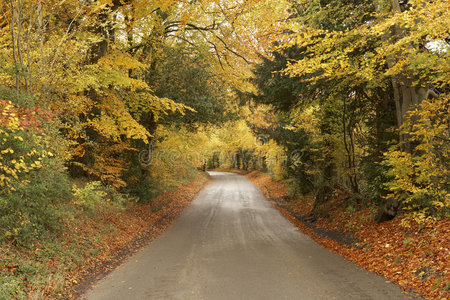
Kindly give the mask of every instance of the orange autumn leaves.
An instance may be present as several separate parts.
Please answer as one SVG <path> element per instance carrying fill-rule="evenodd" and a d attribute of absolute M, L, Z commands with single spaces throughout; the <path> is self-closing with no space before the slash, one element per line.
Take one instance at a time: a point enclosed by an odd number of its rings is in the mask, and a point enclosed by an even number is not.
<path fill-rule="evenodd" d="M 354 235 L 359 241 L 351 247 L 321 236 L 316 233 L 289 213 L 286 209 L 277 207 L 290 221 L 323 246 L 336 252 L 366 269 L 377 273 L 398 284 L 408 291 L 412 290 L 423 295 L 426 299 L 449 299 L 450 273 L 448 269 L 448 263 L 450 259 L 450 222 L 448 218 L 434 223 L 433 228 L 420 228 L 417 224 L 407 229 L 401 225 L 401 218 L 379 224 L 374 221 L 369 210 L 365 209 L 348 214 L 345 208 L 339 207 L 339 201 L 343 201 L 340 194 L 333 207 L 329 209 L 330 218 L 319 217 L 314 224 L 325 229 L 343 231 L 355 231 Z M 253 172 L 247 175 L 268 197 L 279 198 L 288 195 L 286 185 L 272 180 L 269 175 L 258 172 Z M 307 199 L 290 199 L 289 209 L 302 214 L 310 212 L 312 203 Z M 354 224 L 350 228 L 348 224 Z"/>
<path fill-rule="evenodd" d="M 30 139 L 39 139 L 42 131 L 43 122 L 48 122 L 52 120 L 54 116 L 51 112 L 37 108 L 26 108 L 14 105 L 10 101 L 0 100 L 0 186 L 7 186 L 10 191 L 16 191 L 13 182 L 17 181 L 21 185 L 28 184 L 28 182 L 26 174 L 35 169 L 42 168 L 44 158 L 53 156 L 52 152 L 43 150 L 36 147 L 23 147 L 23 144 Z"/>

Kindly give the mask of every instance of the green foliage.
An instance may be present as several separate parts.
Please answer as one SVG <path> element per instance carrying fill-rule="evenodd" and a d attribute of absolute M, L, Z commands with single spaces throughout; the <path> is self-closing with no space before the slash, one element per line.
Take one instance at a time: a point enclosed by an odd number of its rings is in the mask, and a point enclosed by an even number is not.
<path fill-rule="evenodd" d="M 253 71 L 254 75 L 250 80 L 258 88 L 258 93 L 250 95 L 252 100 L 256 103 L 270 105 L 276 109 L 282 111 L 288 111 L 300 103 L 305 104 L 314 96 L 314 87 L 308 86 L 301 82 L 301 78 L 285 76 L 282 72 L 288 65 L 288 61 L 293 60 L 298 60 L 304 57 L 304 50 L 294 46 L 292 47 L 272 52 L 272 58 L 261 56 L 262 62 L 257 65 Z"/>
<path fill-rule="evenodd" d="M 73 186 L 72 191 L 75 197 L 75 203 L 84 210 L 92 212 L 99 206 L 104 205 L 106 193 L 102 188 L 101 182 L 97 181 L 93 181 L 86 184 L 83 188 L 79 188 L 75 185 Z"/>
<path fill-rule="evenodd" d="M 158 182 L 151 177 L 147 169 L 142 169 L 141 167 L 137 166 L 129 171 L 141 172 L 145 174 L 140 176 L 139 178 L 135 177 L 124 190 L 127 193 L 137 198 L 139 202 L 149 202 L 156 197 L 161 194 L 164 190 L 168 188 L 167 186 L 162 183 Z"/>
<path fill-rule="evenodd" d="M 20 281 L 14 277 L 12 276 L 1 276 L 0 279 L 0 299 L 2 300 L 17 299 L 21 299 L 25 298 L 25 294 L 23 290 L 23 288 Z"/>
<path fill-rule="evenodd" d="M 15 90 L 2 86 L 0 86 L 0 99 L 4 99 L 10 101 L 15 104 L 24 107 L 31 107 L 35 106 L 35 101 L 34 97 L 32 97 L 23 93 L 19 93 Z"/>
<path fill-rule="evenodd" d="M 23 113 L 19 120 L 17 108 L 7 103 L 3 108 L 2 114 L 4 123 L 0 125 L 0 135 L 2 147 L 0 158 L 0 240 L 11 240 L 24 244 L 49 232 L 54 232 L 61 228 L 60 218 L 64 215 L 63 205 L 71 199 L 69 178 L 66 173 L 64 164 L 67 156 L 64 152 L 65 142 L 52 123 L 44 120 L 38 122 L 34 118 L 35 114 Z"/>
<path fill-rule="evenodd" d="M 1 213 L 0 224 L 0 229 L 1 239 L 11 239 L 22 244 L 26 244 L 30 241 L 43 235 L 49 232 L 53 232 L 61 229 L 61 225 L 60 218 L 64 216 L 66 210 L 62 205 L 71 199 L 69 180 L 65 174 L 52 170 L 52 164 L 50 161 L 46 166 L 29 177 L 29 183 L 25 185 L 19 184 L 14 184 L 15 192 L 9 192 L 1 191 L 0 196 L 0 209 Z"/>
<path fill-rule="evenodd" d="M 118 208 L 123 208 L 133 199 L 128 196 L 124 194 L 119 193 L 117 190 L 110 186 L 104 186 L 101 182 L 97 181 L 92 181 L 79 188 L 75 183 L 72 188 L 72 192 L 74 196 L 74 204 L 81 209 L 84 213 L 91 214 L 102 209 L 108 205 L 113 205 Z"/>
<path fill-rule="evenodd" d="M 228 102 L 232 100 L 227 93 L 226 83 L 217 75 L 212 72 L 210 58 L 200 49 L 194 49 L 195 53 L 185 51 L 186 45 L 182 44 L 175 48 L 168 47 L 164 49 L 165 52 L 164 59 L 156 62 L 154 69 L 150 69 L 147 79 L 154 89 L 155 93 L 158 97 L 171 99 L 194 109 L 196 111 L 188 111 L 181 117 L 172 113 L 164 118 L 164 123 L 169 124 L 177 123 L 181 125 L 183 124 L 194 127 L 204 124 L 221 124 L 234 117 Z"/>
<path fill-rule="evenodd" d="M 398 138 L 398 133 L 395 129 L 395 113 L 394 102 L 388 103 L 374 103 L 374 118 L 365 118 L 364 124 L 368 129 L 365 139 L 367 146 L 367 153 L 361 160 L 360 171 L 361 169 L 361 193 L 373 199 L 380 199 L 387 195 L 388 191 L 385 185 L 389 180 L 387 173 L 389 168 L 382 163 L 384 153 L 388 151 L 389 147 L 396 143 Z"/>
<path fill-rule="evenodd" d="M 271 59 L 263 57 L 261 63 L 257 65 L 253 71 L 254 76 L 251 80 L 259 90 L 251 96 L 251 100 L 258 105 L 269 105 L 274 109 L 264 117 L 264 122 L 252 124 L 255 134 L 266 136 L 284 149 L 283 160 L 276 159 L 277 163 L 270 157 L 271 150 L 266 158 L 267 165 L 273 170 L 275 177 L 281 179 L 280 174 L 284 173 L 284 177 L 288 177 L 292 192 L 303 194 L 311 192 L 320 187 L 318 178 L 319 168 L 313 168 L 312 160 L 320 160 L 315 150 L 319 143 L 316 133 L 311 130 L 314 126 L 311 121 L 317 123 L 314 114 L 318 113 L 310 109 L 315 101 L 319 100 L 316 93 L 319 89 L 318 85 L 313 86 L 302 83 L 302 78 L 285 76 L 282 71 L 289 65 L 289 61 L 301 59 L 306 55 L 304 50 L 294 46 L 277 51 L 273 51 Z"/>

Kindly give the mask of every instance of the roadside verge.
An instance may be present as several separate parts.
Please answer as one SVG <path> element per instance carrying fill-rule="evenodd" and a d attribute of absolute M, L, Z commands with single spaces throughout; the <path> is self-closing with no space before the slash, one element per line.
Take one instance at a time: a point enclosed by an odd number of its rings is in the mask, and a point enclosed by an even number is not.
<path fill-rule="evenodd" d="M 319 215 L 311 214 L 311 210 L 314 200 L 307 197 L 288 197 L 288 185 L 272 180 L 270 175 L 256 171 L 248 173 L 239 172 L 251 180 L 265 195 L 268 200 L 294 225 L 321 245 L 342 256 L 369 271 L 374 272 L 401 286 L 409 295 L 419 293 L 421 297 L 429 299 L 450 299 L 450 271 L 448 267 L 450 259 L 450 219 L 438 221 L 430 228 L 405 228 L 400 223 L 400 218 L 379 224 L 374 221 L 367 209 L 361 208 L 344 209 L 337 204 L 331 205 L 326 215 Z M 339 196 L 332 201 L 339 202 Z"/>
<path fill-rule="evenodd" d="M 109 255 L 100 257 L 83 271 L 81 280 L 72 289 L 73 293 L 69 294 L 70 298 L 81 296 L 94 283 L 101 279 L 123 262 L 127 258 L 138 251 L 164 232 L 176 219 L 187 206 L 194 200 L 197 195 L 210 181 L 210 177 L 205 173 L 200 173 L 194 181 L 186 185 L 182 185 L 173 191 L 163 193 L 148 204 L 138 204 L 128 210 L 121 216 L 117 216 L 115 220 L 111 220 L 119 231 L 116 235 L 108 237 L 104 242 L 102 246 L 108 248 L 108 245 L 114 245 L 112 249 L 108 249 Z"/>
<path fill-rule="evenodd" d="M 210 180 L 208 173 L 199 173 L 195 179 L 189 183 L 162 194 L 146 203 L 128 202 L 122 206 L 115 205 L 106 198 L 84 211 L 79 203 L 72 201 L 67 203 L 65 209 L 66 213 L 61 216 L 61 229 L 57 232 L 49 232 L 45 235 L 26 244 L 19 244 L 13 241 L 5 242 L 0 245 L 0 299 L 73 299 L 80 295 L 96 281 L 100 279 L 112 270 L 133 253 L 146 245 L 166 230 L 204 187 Z"/>

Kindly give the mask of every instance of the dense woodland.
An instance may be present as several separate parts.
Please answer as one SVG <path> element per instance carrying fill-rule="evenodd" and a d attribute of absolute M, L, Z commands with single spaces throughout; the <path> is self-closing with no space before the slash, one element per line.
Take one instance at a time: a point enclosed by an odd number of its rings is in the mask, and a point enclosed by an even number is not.
<path fill-rule="evenodd" d="M 204 169 L 229 168 L 265 171 L 275 179 L 288 183 L 292 194 L 314 196 L 317 212 L 335 190 L 344 191 L 349 202 L 376 208 L 378 222 L 400 215 L 406 227 L 415 222 L 424 226 L 449 217 L 450 107 L 450 3 L 446 0 L 235 0 L 197 0 L 187 1 L 165 0 L 2 0 L 0 8 L 0 241 L 9 247 L 26 247 L 37 240 L 48 239 L 65 231 L 66 221 L 96 210 L 96 206 L 111 205 L 125 209 L 129 203 L 150 201 L 162 192 L 191 181 Z M 0 287 L 0 295 L 20 296 L 20 282 L 10 281 L 9 288 Z"/>

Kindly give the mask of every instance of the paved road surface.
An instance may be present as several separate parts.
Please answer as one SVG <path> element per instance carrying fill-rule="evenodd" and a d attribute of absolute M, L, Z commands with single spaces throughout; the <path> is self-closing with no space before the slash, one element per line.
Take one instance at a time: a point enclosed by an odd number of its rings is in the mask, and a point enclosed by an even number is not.
<path fill-rule="evenodd" d="M 106 300 L 171 299 L 199 299 L 226 300 L 241 299 L 245 300 L 282 299 L 360 299 L 406 299 L 400 289 L 374 274 L 367 272 L 348 261 L 318 245 L 291 225 L 277 210 L 273 209 L 257 188 L 245 177 L 230 173 L 210 172 L 214 180 L 183 213 L 170 229 L 89 290 L 85 297 L 90 300 L 102 299 Z"/>

